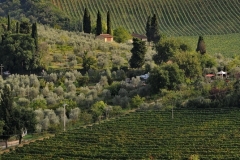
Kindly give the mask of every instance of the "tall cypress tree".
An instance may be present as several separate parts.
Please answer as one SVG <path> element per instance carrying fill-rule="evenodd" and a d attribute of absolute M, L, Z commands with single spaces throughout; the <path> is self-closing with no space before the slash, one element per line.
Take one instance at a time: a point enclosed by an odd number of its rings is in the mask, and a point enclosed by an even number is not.
<path fill-rule="evenodd" d="M 31 35 L 33 39 L 34 37 L 34 41 L 36 49 L 37 51 L 38 47 L 38 38 L 37 27 L 37 23 L 33 23 L 32 26 L 32 31 Z"/>
<path fill-rule="evenodd" d="M 83 31 L 86 33 L 91 33 L 91 18 L 89 12 L 87 8 L 86 7 L 84 11 L 83 22 Z"/>
<path fill-rule="evenodd" d="M 10 31 L 11 29 L 11 24 L 10 15 L 8 13 L 8 22 L 7 31 Z"/>
<path fill-rule="evenodd" d="M 18 21 L 16 24 L 16 33 L 19 33 L 19 27 L 20 29 L 19 23 Z"/>
<path fill-rule="evenodd" d="M 205 43 L 202 36 L 199 36 L 199 37 L 196 50 L 198 53 L 199 51 L 201 55 L 202 53 L 202 55 L 206 53 L 206 48 Z"/>
<path fill-rule="evenodd" d="M 148 17 L 145 30 L 146 31 L 147 41 L 150 42 L 151 42 L 151 16 L 148 16 Z"/>
<path fill-rule="evenodd" d="M 157 21 L 156 15 L 154 14 L 151 20 L 151 40 L 155 43 L 157 43 L 160 39 L 160 34 L 159 27 Z"/>
<path fill-rule="evenodd" d="M 146 45 L 144 41 L 141 41 L 141 40 L 137 38 L 133 38 L 133 48 L 131 50 L 132 55 L 130 60 L 129 61 L 131 68 L 139 68 L 143 66 L 144 62 L 145 55 L 147 51 Z"/>
<path fill-rule="evenodd" d="M 100 11 L 98 10 L 97 18 L 96 27 L 96 35 L 98 35 L 102 34 L 102 20 Z"/>
<path fill-rule="evenodd" d="M 108 11 L 107 14 L 107 34 L 110 34 L 111 36 L 112 32 L 111 21 L 110 11 Z"/>
<path fill-rule="evenodd" d="M 0 116 L 2 121 L 3 119 L 4 123 L 3 129 L 3 133 L 0 138 L 5 140 L 6 148 L 8 147 L 7 142 L 11 135 L 13 135 L 15 132 L 15 128 L 14 119 L 15 117 L 13 115 L 13 97 L 11 91 L 11 89 L 9 85 L 5 85 L 1 93 L 0 108 Z"/>

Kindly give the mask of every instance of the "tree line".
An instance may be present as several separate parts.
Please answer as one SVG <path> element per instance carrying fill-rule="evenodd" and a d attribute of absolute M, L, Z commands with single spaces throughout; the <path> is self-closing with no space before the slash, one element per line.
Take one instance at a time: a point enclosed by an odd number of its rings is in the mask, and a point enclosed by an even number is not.
<path fill-rule="evenodd" d="M 40 56 L 38 50 L 38 38 L 37 23 L 30 24 L 30 23 L 26 21 L 18 22 L 14 21 L 12 22 L 10 17 L 8 14 L 8 19 L 7 24 L 2 24 L 3 31 L 4 31 L 1 37 L 0 49 L 1 51 L 0 55 L 1 57 L 0 63 L 4 65 L 4 69 L 6 70 L 10 70 L 12 72 L 22 72 L 38 70 L 41 68 L 40 63 Z"/>

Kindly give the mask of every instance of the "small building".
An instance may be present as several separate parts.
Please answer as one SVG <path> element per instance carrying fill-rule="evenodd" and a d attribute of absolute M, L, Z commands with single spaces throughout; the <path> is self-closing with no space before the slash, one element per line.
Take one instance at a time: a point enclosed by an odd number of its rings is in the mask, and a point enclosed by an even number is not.
<path fill-rule="evenodd" d="M 96 37 L 96 38 L 104 41 L 105 42 L 113 42 L 113 36 L 109 34 L 101 34 L 97 36 Z"/>
<path fill-rule="evenodd" d="M 135 33 L 132 33 L 132 37 L 135 38 L 137 38 L 143 41 L 147 41 L 147 36 Z"/>
<path fill-rule="evenodd" d="M 223 77 L 227 78 L 227 72 L 221 71 L 216 74 L 222 78 L 225 78 Z"/>

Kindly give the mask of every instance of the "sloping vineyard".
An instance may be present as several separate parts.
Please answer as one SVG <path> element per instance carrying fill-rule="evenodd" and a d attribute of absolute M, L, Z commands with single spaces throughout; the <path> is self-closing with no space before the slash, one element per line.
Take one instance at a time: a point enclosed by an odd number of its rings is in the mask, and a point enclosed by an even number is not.
<path fill-rule="evenodd" d="M 217 35 L 233 33 L 240 33 L 240 4 L 239 0 L 168 0 L 121 0 L 117 1 L 109 0 L 51 0 L 53 4 L 65 12 L 72 17 L 81 21 L 83 16 L 85 7 L 89 9 L 93 22 L 95 23 L 98 9 L 102 13 L 102 17 L 106 19 L 107 10 L 111 11 L 113 28 L 120 26 L 122 26 L 129 30 L 130 32 L 145 33 L 145 26 L 148 16 L 151 15 L 156 14 L 158 17 L 159 26 L 162 33 L 171 36 L 177 36 L 182 35 L 186 36 L 193 35 Z"/>
<path fill-rule="evenodd" d="M 2 155 L 2 160 L 29 159 L 116 159 L 187 159 L 192 155 L 199 155 L 200 159 L 206 160 L 213 159 L 238 159 L 240 156 L 240 134 L 239 130 L 240 122 L 240 108 L 231 109 L 229 108 L 223 109 L 174 109 L 172 118 L 172 110 L 160 111 L 139 111 L 120 118 L 96 125 L 90 126 L 86 128 L 80 128 L 61 133 L 52 138 L 36 142 L 17 148 L 13 151 Z"/>

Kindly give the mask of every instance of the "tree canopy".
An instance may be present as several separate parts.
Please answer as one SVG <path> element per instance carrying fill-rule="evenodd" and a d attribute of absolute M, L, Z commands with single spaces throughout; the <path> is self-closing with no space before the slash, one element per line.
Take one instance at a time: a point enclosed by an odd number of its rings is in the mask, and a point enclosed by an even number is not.
<path fill-rule="evenodd" d="M 198 42 L 197 45 L 196 51 L 203 55 L 204 54 L 206 53 L 206 48 L 205 43 L 202 36 L 199 36 Z"/>
<path fill-rule="evenodd" d="M 91 33 L 91 17 L 89 12 L 87 8 L 86 7 L 84 11 L 83 22 L 83 31 L 86 33 Z"/>
<path fill-rule="evenodd" d="M 123 43 L 127 41 L 128 39 L 129 41 L 132 37 L 128 30 L 122 27 L 119 27 L 115 29 L 114 32 L 114 40 L 119 43 Z"/>
<path fill-rule="evenodd" d="M 108 11 L 107 14 L 107 34 L 113 35 L 112 34 L 112 30 L 111 17 L 110 11 Z"/>
<path fill-rule="evenodd" d="M 165 88 L 171 90 L 176 90 L 178 85 L 184 82 L 184 72 L 183 70 L 179 68 L 179 66 L 175 63 L 169 64 L 165 63 L 158 67 L 155 67 L 150 73 L 150 78 L 149 76 L 148 82 L 151 86 L 152 92 L 154 93 L 158 93 L 160 90 Z"/>
<path fill-rule="evenodd" d="M 1 93 L 0 108 L 0 113 L 1 121 L 4 122 L 2 135 L 1 138 L 5 140 L 6 144 L 6 148 L 8 147 L 7 144 L 8 139 L 12 136 L 15 135 L 19 135 L 20 139 L 19 143 L 20 142 L 21 143 L 22 130 L 25 128 L 26 128 L 33 132 L 35 130 L 35 126 L 36 122 L 34 112 L 25 108 L 23 108 L 13 107 L 13 98 L 12 91 L 10 85 L 6 84 L 3 89 Z"/>
<path fill-rule="evenodd" d="M 141 39 L 135 38 L 133 38 L 133 48 L 131 50 L 132 55 L 130 60 L 129 61 L 131 68 L 138 68 L 142 67 L 145 61 L 144 62 L 145 55 L 147 50 L 145 42 L 140 40 Z"/>
<path fill-rule="evenodd" d="M 96 35 L 98 35 L 102 34 L 102 19 L 100 11 L 98 11 L 96 25 Z"/>
<path fill-rule="evenodd" d="M 7 69 L 15 72 L 18 71 L 23 71 L 35 69 L 38 67 L 38 61 L 34 58 L 38 58 L 35 56 L 35 42 L 31 35 L 25 34 L 6 34 L 1 46 L 0 47 L 1 52 L 0 54 L 1 58 L 1 62 L 5 67 Z"/>

